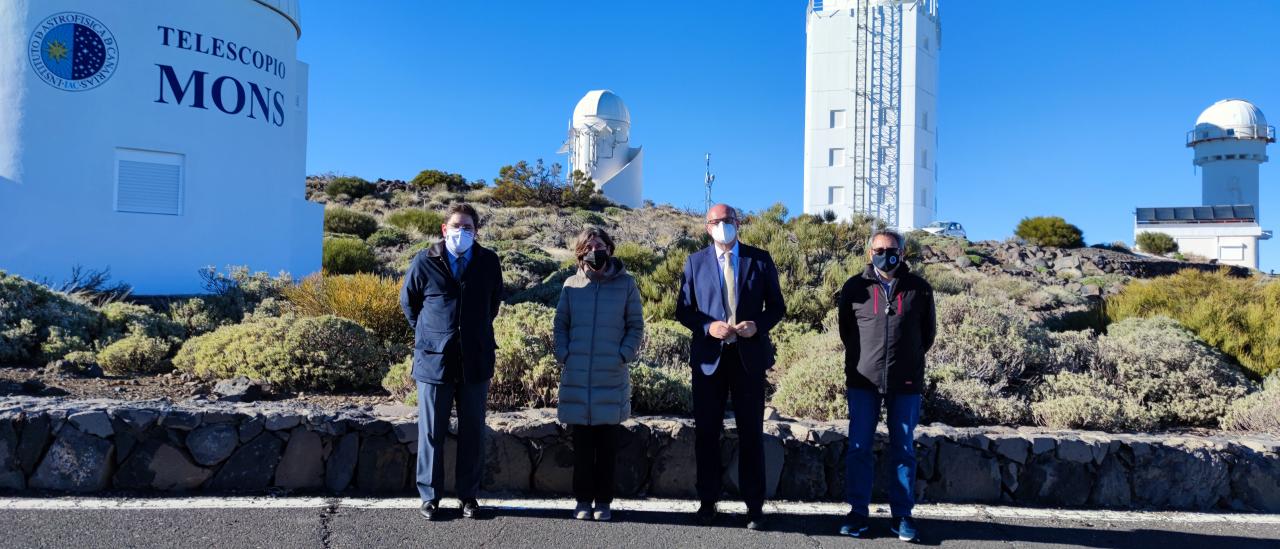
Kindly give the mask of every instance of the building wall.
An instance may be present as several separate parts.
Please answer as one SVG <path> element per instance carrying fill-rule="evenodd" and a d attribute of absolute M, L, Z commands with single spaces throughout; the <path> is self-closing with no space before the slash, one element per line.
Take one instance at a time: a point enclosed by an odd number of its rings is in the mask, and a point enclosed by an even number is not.
<path fill-rule="evenodd" d="M 856 70 L 855 17 L 850 15 L 857 6 L 857 0 L 827 0 L 821 12 L 810 12 L 807 22 L 806 87 L 804 175 L 804 211 L 817 214 L 830 209 L 846 220 L 856 213 L 854 147 L 868 147 L 869 127 L 859 136 L 855 130 Z M 935 1 L 906 2 L 903 8 L 901 106 L 899 116 L 899 170 L 898 225 L 905 228 L 925 226 L 934 219 L 936 210 L 937 106 L 938 58 L 940 28 Z M 875 161 L 874 151 L 867 150 L 867 159 Z"/>
<path fill-rule="evenodd" d="M 1216 259 L 1219 263 L 1257 269 L 1259 262 L 1258 244 L 1263 230 L 1255 223 L 1227 224 L 1179 224 L 1161 225 L 1157 227 L 1135 225 L 1135 241 L 1138 234 L 1145 232 L 1158 232 L 1170 235 L 1177 242 L 1180 253 L 1198 255 L 1212 260 Z"/>
<path fill-rule="evenodd" d="M 0 110 L 0 168 L 0 234 L 6 235 L 0 250 L 0 268 L 25 276 L 64 280 L 74 266 L 111 270 L 113 279 L 129 283 L 141 294 L 191 293 L 201 290 L 197 271 L 204 266 L 246 265 L 253 269 L 304 275 L 320 269 L 322 207 L 304 201 L 308 66 L 296 60 L 297 26 L 281 13 L 253 0 L 208 2 L 53 0 L 7 0 L 0 10 L 0 29 L 19 29 L 0 36 Z M 40 60 L 29 58 L 32 36 L 54 13 L 77 12 L 95 19 L 113 36 L 116 58 L 110 77 L 91 89 L 69 91 L 51 85 L 40 77 Z M 117 172 L 121 160 L 158 159 L 181 166 L 176 214 L 120 212 Z M 226 57 L 230 42 L 251 58 L 247 64 Z"/>
<path fill-rule="evenodd" d="M 1202 205 L 1226 205 L 1253 204 L 1256 212 L 1259 204 L 1259 169 L 1261 162 L 1266 160 L 1266 142 L 1259 140 L 1241 140 L 1226 139 L 1202 142 L 1194 147 L 1195 154 L 1194 161 L 1202 171 Z"/>

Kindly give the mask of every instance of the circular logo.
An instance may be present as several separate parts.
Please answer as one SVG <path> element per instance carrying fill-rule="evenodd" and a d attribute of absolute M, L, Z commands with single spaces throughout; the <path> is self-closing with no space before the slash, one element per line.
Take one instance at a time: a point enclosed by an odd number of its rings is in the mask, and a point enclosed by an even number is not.
<path fill-rule="evenodd" d="M 96 18 L 76 12 L 62 12 L 50 16 L 37 25 L 31 35 L 27 49 L 30 62 L 38 77 L 47 84 L 66 91 L 83 91 L 99 87 L 114 74 L 118 64 L 118 47 L 113 34 Z"/>

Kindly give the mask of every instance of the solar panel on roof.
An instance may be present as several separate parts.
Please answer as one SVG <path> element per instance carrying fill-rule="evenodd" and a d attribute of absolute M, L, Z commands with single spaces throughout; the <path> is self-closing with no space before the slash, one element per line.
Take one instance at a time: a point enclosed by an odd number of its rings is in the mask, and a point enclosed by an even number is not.
<path fill-rule="evenodd" d="M 1136 216 L 1137 216 L 1137 220 L 1141 222 L 1146 221 L 1155 221 L 1155 208 L 1138 208 Z"/>
<path fill-rule="evenodd" d="M 1213 219 L 1231 219 L 1235 217 L 1235 213 L 1232 206 L 1212 206 L 1214 215 Z"/>

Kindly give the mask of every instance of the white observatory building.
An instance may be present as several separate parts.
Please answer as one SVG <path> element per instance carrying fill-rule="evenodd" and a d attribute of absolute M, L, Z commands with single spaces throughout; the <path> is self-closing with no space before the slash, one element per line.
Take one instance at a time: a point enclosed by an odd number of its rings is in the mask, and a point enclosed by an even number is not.
<path fill-rule="evenodd" d="M 1275 129 L 1267 123 L 1262 111 L 1250 102 L 1238 99 L 1226 99 L 1215 103 L 1200 114 L 1193 129 L 1187 135 L 1187 146 L 1194 150 L 1193 164 L 1202 171 L 1201 206 L 1138 208 L 1135 217 L 1135 235 L 1144 232 L 1161 232 L 1172 236 L 1178 244 L 1180 252 L 1196 254 L 1221 263 L 1257 269 L 1259 264 L 1258 241 L 1271 238 L 1271 232 L 1263 230 L 1259 223 L 1259 166 L 1268 160 L 1265 147 L 1276 140 Z"/>
<path fill-rule="evenodd" d="M 27 278 L 65 281 L 75 266 L 95 270 L 109 269 L 114 280 L 130 284 L 138 294 L 188 294 L 202 291 L 198 270 L 206 266 L 245 265 L 254 270 L 305 275 L 321 269 L 322 207 L 304 200 L 308 66 L 295 58 L 301 29 L 298 0 L 241 0 L 189 1 L 4 0 L 0 2 L 0 235 L 0 269 Z"/>
<path fill-rule="evenodd" d="M 830 210 L 846 221 L 856 214 L 867 214 L 883 220 L 888 226 L 906 229 L 923 227 L 936 219 L 936 194 L 938 55 L 942 43 L 938 0 L 809 0 L 807 14 L 804 186 L 804 212 L 817 215 Z"/>
<path fill-rule="evenodd" d="M 609 90 L 594 90 L 588 92 L 575 106 L 569 128 L 567 140 L 558 152 L 569 155 L 569 172 L 580 171 L 591 178 L 605 197 L 618 204 L 634 208 L 642 205 L 643 179 L 642 168 L 643 152 L 641 147 L 630 148 L 630 113 L 621 98 Z"/>

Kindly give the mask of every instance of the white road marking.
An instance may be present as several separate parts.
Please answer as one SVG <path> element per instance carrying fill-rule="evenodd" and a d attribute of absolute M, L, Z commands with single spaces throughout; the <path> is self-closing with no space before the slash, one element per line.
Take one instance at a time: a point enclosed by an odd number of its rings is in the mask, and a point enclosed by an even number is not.
<path fill-rule="evenodd" d="M 58 511 L 93 510 L 284 509 L 318 509 L 335 505 L 339 508 L 398 510 L 416 509 L 422 502 L 415 498 L 242 497 L 141 498 L 0 498 L 0 510 Z M 1271 514 L 1136 511 L 1055 509 L 953 504 L 923 504 L 916 506 L 913 515 L 922 518 L 955 519 L 1020 519 L 1089 522 L 1239 523 L 1280 525 L 1280 515 Z M 689 500 L 631 499 L 614 501 L 613 509 L 621 511 L 662 512 L 695 512 L 699 502 Z M 572 510 L 575 501 L 568 499 L 481 499 L 481 505 L 500 510 Z M 847 505 L 836 503 L 769 502 L 766 508 L 769 513 L 797 515 L 843 515 L 848 509 Z M 746 514 L 745 506 L 740 502 L 720 503 L 721 513 Z M 872 516 L 889 516 L 888 506 L 872 505 Z M 442 507 L 457 507 L 457 500 L 445 499 Z"/>

